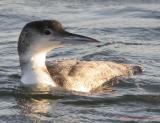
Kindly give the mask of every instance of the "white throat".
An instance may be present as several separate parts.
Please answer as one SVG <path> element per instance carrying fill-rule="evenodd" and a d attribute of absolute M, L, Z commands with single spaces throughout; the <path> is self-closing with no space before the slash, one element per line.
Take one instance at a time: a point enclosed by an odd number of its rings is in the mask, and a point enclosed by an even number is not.
<path fill-rule="evenodd" d="M 37 53 L 31 54 L 33 53 L 27 53 L 27 55 L 23 56 L 23 60 L 26 60 L 27 61 L 27 65 L 26 63 L 22 70 L 22 74 L 21 81 L 24 86 L 33 85 L 38 85 L 49 86 L 56 87 L 56 84 L 52 79 L 47 69 L 45 64 L 46 56 L 47 52 L 40 52 L 42 53 Z"/>

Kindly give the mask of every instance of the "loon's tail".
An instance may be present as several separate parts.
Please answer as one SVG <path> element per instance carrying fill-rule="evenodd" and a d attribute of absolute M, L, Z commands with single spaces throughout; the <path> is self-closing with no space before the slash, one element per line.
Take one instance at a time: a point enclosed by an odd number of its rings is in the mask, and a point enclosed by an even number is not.
<path fill-rule="evenodd" d="M 140 74 L 142 73 L 144 69 L 143 66 L 141 66 L 135 65 L 137 66 L 133 66 L 131 67 L 133 75 Z"/>

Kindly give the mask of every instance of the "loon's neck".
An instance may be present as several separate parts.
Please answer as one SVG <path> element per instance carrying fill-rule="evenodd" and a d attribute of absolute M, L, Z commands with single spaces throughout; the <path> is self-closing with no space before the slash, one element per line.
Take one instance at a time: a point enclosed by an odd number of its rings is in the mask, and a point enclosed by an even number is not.
<path fill-rule="evenodd" d="M 46 56 L 46 52 L 41 52 L 43 53 L 33 53 L 35 54 L 29 53 L 20 57 L 20 61 L 24 63 L 21 63 L 21 67 L 22 73 L 21 81 L 24 86 L 35 85 L 51 86 L 56 87 L 56 84 L 52 79 L 47 69 L 45 64 Z"/>

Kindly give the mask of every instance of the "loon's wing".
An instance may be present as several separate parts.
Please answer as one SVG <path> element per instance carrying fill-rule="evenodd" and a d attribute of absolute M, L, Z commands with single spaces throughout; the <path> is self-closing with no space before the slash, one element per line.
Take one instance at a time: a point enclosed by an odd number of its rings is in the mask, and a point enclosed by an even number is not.
<path fill-rule="evenodd" d="M 84 92 L 88 92 L 95 89 L 103 84 L 108 82 L 108 83 L 115 78 L 120 77 L 127 77 L 134 74 L 142 72 L 142 68 L 139 66 L 133 66 L 129 64 L 122 64 L 106 61 L 85 61 L 69 60 L 65 60 L 63 61 L 55 61 L 47 63 L 47 68 L 54 81 L 61 86 L 68 90 L 80 91 Z"/>

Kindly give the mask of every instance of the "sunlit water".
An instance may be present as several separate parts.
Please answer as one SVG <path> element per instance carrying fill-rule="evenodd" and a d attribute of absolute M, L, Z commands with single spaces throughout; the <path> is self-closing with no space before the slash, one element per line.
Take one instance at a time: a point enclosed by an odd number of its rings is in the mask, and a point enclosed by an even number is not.
<path fill-rule="evenodd" d="M 160 0 L 52 0 L 39 0 L 35 1 L 29 0 L 0 0 L 0 123 L 30 123 L 34 122 L 55 123 L 81 123 L 105 123 L 103 122 L 111 123 L 130 122 L 134 123 L 139 122 L 156 123 L 160 122 Z M 84 35 L 94 37 L 102 42 L 96 46 L 67 47 L 62 49 L 57 49 L 48 55 L 48 59 L 76 58 L 86 60 L 107 60 L 124 63 L 138 64 L 143 65 L 144 69 L 143 74 L 134 76 L 128 79 L 120 80 L 118 84 L 110 89 L 111 91 L 99 94 L 88 95 L 84 94 L 73 94 L 61 91 L 50 94 L 43 93 L 37 94 L 32 93 L 28 94 L 19 87 L 20 77 L 20 70 L 16 47 L 19 34 L 23 26 L 28 22 L 41 19 L 56 19 L 63 23 L 63 24 L 68 31 Z"/>

